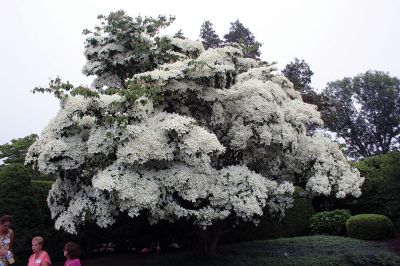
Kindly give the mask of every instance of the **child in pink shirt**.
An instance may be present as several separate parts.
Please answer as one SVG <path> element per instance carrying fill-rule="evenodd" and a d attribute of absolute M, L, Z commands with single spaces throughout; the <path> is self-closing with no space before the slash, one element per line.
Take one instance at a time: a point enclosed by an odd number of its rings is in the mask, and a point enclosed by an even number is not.
<path fill-rule="evenodd" d="M 80 249 L 79 245 L 73 242 L 67 242 L 64 247 L 64 255 L 67 259 L 64 264 L 64 266 L 81 266 L 80 260 L 79 259 L 80 253 Z"/>

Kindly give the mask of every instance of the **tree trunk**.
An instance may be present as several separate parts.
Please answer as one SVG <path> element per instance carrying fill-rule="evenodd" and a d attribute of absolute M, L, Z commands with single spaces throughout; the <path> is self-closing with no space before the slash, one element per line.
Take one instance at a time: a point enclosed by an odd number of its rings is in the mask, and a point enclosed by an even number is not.
<path fill-rule="evenodd" d="M 210 257 L 216 255 L 216 248 L 219 240 L 222 235 L 230 230 L 231 229 L 225 225 L 227 224 L 223 223 L 218 223 L 216 224 L 212 224 L 214 225 L 208 227 L 204 230 L 200 228 L 197 229 L 196 232 L 198 238 L 197 241 L 197 245 L 195 245 L 196 250 L 194 251 L 197 255 Z"/>

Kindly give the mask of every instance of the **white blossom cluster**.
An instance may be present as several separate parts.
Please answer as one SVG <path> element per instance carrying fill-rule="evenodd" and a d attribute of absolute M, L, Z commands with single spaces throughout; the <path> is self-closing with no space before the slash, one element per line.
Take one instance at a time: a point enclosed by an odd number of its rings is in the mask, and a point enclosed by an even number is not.
<path fill-rule="evenodd" d="M 60 175 L 48 198 L 50 209 L 58 227 L 74 233 L 79 224 L 92 219 L 102 226 L 111 225 L 119 212 L 126 212 L 133 218 L 146 211 L 152 224 L 162 220 L 175 221 L 179 219 L 186 219 L 203 228 L 230 217 L 235 220 L 256 221 L 264 212 L 281 217 L 292 202 L 293 184 L 303 182 L 310 193 L 327 195 L 335 193 L 338 199 L 349 194 L 359 196 L 363 179 L 356 170 L 352 169 L 336 144 L 317 134 L 313 135 L 309 128 L 323 125 L 315 106 L 304 103 L 290 81 L 276 73 L 273 68 L 250 58 L 244 59 L 241 51 L 232 47 L 203 50 L 199 43 L 185 40 L 173 41 L 183 55 L 178 62 L 162 65 L 156 70 L 135 75 L 130 81 L 141 81 L 158 87 L 160 99 L 156 104 L 147 96 L 140 97 L 132 105 L 123 97 L 102 95 L 98 98 L 68 97 L 63 107 L 28 152 L 27 162 L 36 165 L 41 171 Z M 109 117 L 115 118 L 122 117 L 124 122 L 120 123 L 107 121 Z"/>
<path fill-rule="evenodd" d="M 188 57 L 196 57 L 200 54 L 205 50 L 201 42 L 199 41 L 194 41 L 189 39 L 173 38 L 167 36 L 164 38 L 168 38 L 171 42 L 174 51 L 178 53 L 180 53 Z"/>

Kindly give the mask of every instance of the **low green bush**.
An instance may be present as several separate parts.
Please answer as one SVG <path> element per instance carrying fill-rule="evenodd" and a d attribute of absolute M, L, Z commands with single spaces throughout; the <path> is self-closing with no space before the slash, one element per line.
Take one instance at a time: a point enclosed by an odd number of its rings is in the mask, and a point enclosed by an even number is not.
<path fill-rule="evenodd" d="M 396 233 L 396 230 L 393 224 L 389 218 L 383 215 L 375 214 L 361 214 L 350 217 L 346 222 L 347 236 L 360 239 L 369 240 L 373 240 L 388 239 L 394 237 Z"/>
<path fill-rule="evenodd" d="M 346 221 L 352 216 L 348 210 L 341 209 L 331 211 L 326 211 L 315 214 L 309 219 L 309 226 L 311 234 L 334 235 L 345 235 L 346 225 Z"/>

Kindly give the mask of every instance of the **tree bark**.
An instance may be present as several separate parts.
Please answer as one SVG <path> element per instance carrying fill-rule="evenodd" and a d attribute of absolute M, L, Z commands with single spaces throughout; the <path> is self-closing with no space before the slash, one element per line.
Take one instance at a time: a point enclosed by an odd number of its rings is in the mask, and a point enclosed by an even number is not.
<path fill-rule="evenodd" d="M 197 238 L 197 243 L 195 246 L 196 250 L 195 251 L 196 254 L 202 256 L 211 257 L 216 255 L 216 248 L 219 240 L 221 236 L 229 231 L 231 229 L 226 224 L 222 222 L 215 224 L 204 229 L 199 228 L 196 230 Z"/>

